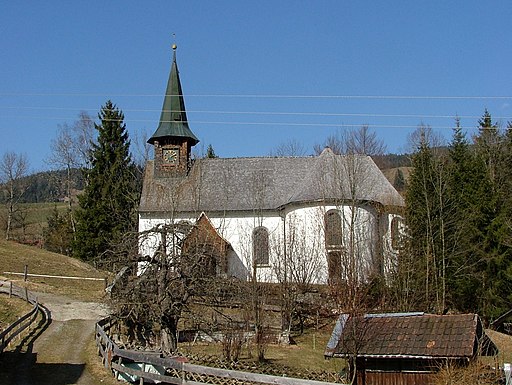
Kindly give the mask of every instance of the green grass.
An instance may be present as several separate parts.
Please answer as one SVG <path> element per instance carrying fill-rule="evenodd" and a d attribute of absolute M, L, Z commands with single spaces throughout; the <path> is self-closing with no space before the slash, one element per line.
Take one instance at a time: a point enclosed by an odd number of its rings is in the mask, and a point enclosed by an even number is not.
<path fill-rule="evenodd" d="M 18 225 L 12 230 L 12 238 L 24 241 L 42 240 L 44 230 L 47 226 L 48 217 L 50 217 L 55 207 L 62 213 L 68 208 L 68 203 L 60 202 L 56 202 L 54 203 L 26 203 L 20 205 L 20 209 L 24 216 L 25 227 L 24 229 Z M 0 206 L 0 217 L 3 231 L 5 231 L 7 211 L 5 206 Z"/>

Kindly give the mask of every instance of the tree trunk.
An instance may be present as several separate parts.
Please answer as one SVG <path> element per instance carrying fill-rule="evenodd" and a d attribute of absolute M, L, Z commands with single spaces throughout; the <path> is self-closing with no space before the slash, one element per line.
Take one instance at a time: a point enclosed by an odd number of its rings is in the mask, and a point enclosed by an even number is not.
<path fill-rule="evenodd" d="M 163 356 L 169 356 L 174 353 L 177 349 L 177 320 L 172 320 L 166 322 L 162 324 L 160 336 L 160 346 Z"/>

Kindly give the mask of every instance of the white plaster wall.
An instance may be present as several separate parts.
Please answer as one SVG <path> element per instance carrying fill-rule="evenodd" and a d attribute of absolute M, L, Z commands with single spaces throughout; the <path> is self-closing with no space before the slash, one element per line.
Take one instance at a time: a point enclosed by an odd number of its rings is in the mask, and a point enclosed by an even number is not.
<path fill-rule="evenodd" d="M 283 271 L 287 271 L 287 280 L 294 275 L 296 279 L 306 279 L 314 283 L 327 283 L 327 259 L 324 236 L 324 214 L 331 209 L 341 210 L 344 224 L 345 243 L 348 244 L 349 228 L 351 221 L 351 208 L 347 206 L 325 206 L 303 205 L 290 207 L 281 212 L 266 212 L 263 217 L 250 213 L 231 213 L 220 215 L 207 213 L 209 219 L 220 235 L 232 245 L 233 251 L 228 257 L 228 273 L 242 279 L 250 278 L 253 274 L 252 255 L 252 232 L 258 226 L 265 226 L 269 233 L 270 265 L 256 267 L 256 273 L 258 281 L 276 282 L 283 277 Z M 378 220 L 375 211 L 367 207 L 357 207 L 355 213 L 354 236 L 361 274 L 369 270 L 376 249 Z M 170 220 L 141 214 L 139 218 L 139 231 L 143 232 L 161 223 L 170 223 Z M 158 246 L 159 240 L 155 237 L 150 237 L 141 246 L 141 254 L 150 256 Z M 383 235 L 385 242 L 383 249 L 384 254 L 392 254 L 389 223 Z M 189 216 L 180 216 L 173 221 L 187 220 L 194 224 L 197 218 Z M 386 270 L 392 268 L 388 262 Z M 285 252 L 284 240 L 287 239 Z"/>
<path fill-rule="evenodd" d="M 384 251 L 384 276 L 389 277 L 397 272 L 398 267 L 398 263 L 400 250 L 393 247 L 392 232 L 392 221 L 394 218 L 398 218 L 402 219 L 399 225 L 398 231 L 399 231 L 401 237 L 404 237 L 406 230 L 404 221 L 402 216 L 398 214 L 384 214 L 384 222 L 385 228 L 383 237 Z"/>
<path fill-rule="evenodd" d="M 256 278 L 260 281 L 270 282 L 275 281 L 272 269 L 272 253 L 270 255 L 270 265 L 258 266 L 255 272 L 253 270 L 253 250 L 252 236 L 254 228 L 262 226 L 268 230 L 270 240 L 274 237 L 278 236 L 282 231 L 282 220 L 279 215 L 270 213 L 263 217 L 250 214 L 246 216 L 240 215 L 224 216 L 220 217 L 212 216 L 208 216 L 211 222 L 217 230 L 220 235 L 230 243 L 239 260 L 231 260 L 232 263 L 243 264 L 247 275 L 249 277 L 256 273 Z M 230 266 L 235 272 L 241 269 Z M 269 244 L 270 251 L 272 251 L 272 244 Z"/>

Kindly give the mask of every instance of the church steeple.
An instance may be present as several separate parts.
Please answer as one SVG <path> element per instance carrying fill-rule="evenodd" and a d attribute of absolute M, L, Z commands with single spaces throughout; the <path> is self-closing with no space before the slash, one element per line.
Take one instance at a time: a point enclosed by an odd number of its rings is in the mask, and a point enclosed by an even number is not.
<path fill-rule="evenodd" d="M 158 175 L 165 176 L 170 173 L 175 174 L 177 173 L 182 174 L 188 171 L 190 160 L 191 147 L 197 144 L 199 141 L 189 128 L 186 113 L 184 101 L 176 58 L 176 45 L 173 45 L 173 59 L 170 73 L 168 81 L 158 128 L 147 142 L 154 145 L 155 155 L 155 170 Z"/>
<path fill-rule="evenodd" d="M 164 99 L 159 125 L 156 131 L 148 141 L 151 145 L 157 140 L 159 141 L 164 138 L 171 137 L 180 137 L 188 139 L 192 146 L 198 143 L 199 141 L 189 128 L 186 113 L 185 106 L 176 58 L 176 45 L 173 45 L 173 60 L 170 74 Z"/>

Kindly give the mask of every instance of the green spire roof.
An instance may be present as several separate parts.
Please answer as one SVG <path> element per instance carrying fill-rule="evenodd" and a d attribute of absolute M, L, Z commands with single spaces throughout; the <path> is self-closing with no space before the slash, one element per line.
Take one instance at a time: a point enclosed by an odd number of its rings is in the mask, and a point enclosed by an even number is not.
<path fill-rule="evenodd" d="M 191 145 L 193 146 L 199 142 L 190 129 L 188 125 L 185 107 L 176 59 L 176 45 L 173 45 L 173 60 L 170 74 L 164 99 L 159 125 L 156 131 L 148 141 L 151 145 L 156 141 L 160 141 L 162 138 L 177 137 L 189 139 Z"/>

